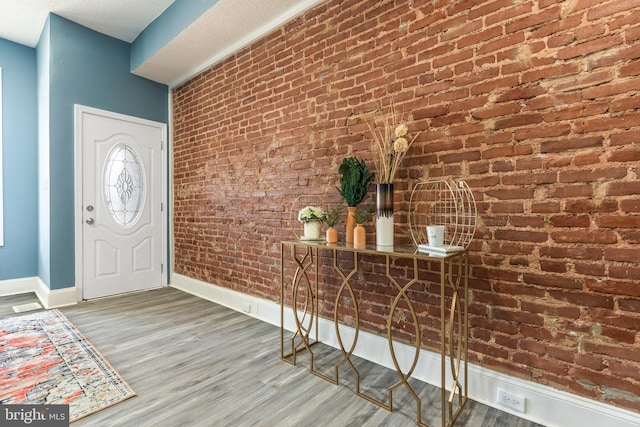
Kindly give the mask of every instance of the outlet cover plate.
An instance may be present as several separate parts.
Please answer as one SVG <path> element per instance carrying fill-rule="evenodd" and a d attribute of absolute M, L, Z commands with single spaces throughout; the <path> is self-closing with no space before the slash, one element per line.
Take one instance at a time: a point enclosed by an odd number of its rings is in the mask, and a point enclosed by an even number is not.
<path fill-rule="evenodd" d="M 501 389 L 498 389 L 498 403 L 502 406 L 510 409 L 517 412 L 521 413 L 525 413 L 525 403 L 526 399 L 524 397 L 513 394 L 505 391 Z"/>

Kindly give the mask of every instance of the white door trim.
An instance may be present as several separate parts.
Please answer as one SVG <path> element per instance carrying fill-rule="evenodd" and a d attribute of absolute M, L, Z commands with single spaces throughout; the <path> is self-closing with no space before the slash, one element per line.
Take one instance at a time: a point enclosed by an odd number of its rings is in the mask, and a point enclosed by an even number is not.
<path fill-rule="evenodd" d="M 78 302 L 83 299 L 83 268 L 84 256 L 82 248 L 83 244 L 82 202 L 83 192 L 82 174 L 83 150 L 82 146 L 83 122 L 83 114 L 89 114 L 117 120 L 124 120 L 143 125 L 160 128 L 163 136 L 163 158 L 161 171 L 162 177 L 161 189 L 162 211 L 162 261 L 161 286 L 166 286 L 168 282 L 168 265 L 167 260 L 168 234 L 167 225 L 168 221 L 167 186 L 168 165 L 166 156 L 167 144 L 166 138 L 167 130 L 167 124 L 98 109 L 81 105 L 75 103 L 74 108 L 74 213 L 75 249 L 75 287 Z"/>

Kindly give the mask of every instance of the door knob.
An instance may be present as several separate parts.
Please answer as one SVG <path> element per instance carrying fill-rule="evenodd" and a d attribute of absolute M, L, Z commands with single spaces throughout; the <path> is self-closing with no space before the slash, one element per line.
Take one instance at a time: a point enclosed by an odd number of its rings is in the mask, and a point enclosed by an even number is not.
<path fill-rule="evenodd" d="M 93 211 L 94 207 L 92 205 L 88 205 L 86 208 L 88 212 L 89 210 L 89 212 Z"/>
<path fill-rule="evenodd" d="M 86 221 L 87 224 L 90 225 L 94 224 L 94 222 L 95 222 L 93 218 L 88 218 Z"/>

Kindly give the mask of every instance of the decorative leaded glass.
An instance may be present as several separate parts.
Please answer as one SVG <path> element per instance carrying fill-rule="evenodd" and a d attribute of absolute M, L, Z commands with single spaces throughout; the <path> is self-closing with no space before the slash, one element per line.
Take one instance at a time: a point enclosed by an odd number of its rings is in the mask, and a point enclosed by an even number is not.
<path fill-rule="evenodd" d="M 113 147 L 107 158 L 104 170 L 104 192 L 107 209 L 113 219 L 124 228 L 132 227 L 138 220 L 142 211 L 145 197 L 144 171 L 143 166 L 133 148 L 127 145 L 122 144 Z"/>

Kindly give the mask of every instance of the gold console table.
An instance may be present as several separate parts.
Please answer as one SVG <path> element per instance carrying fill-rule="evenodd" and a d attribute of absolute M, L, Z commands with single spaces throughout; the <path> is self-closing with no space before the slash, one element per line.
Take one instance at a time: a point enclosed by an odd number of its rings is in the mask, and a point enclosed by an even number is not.
<path fill-rule="evenodd" d="M 465 250 L 440 255 L 418 252 L 415 246 L 395 246 L 390 251 L 378 250 L 375 245 L 356 248 L 351 245 L 296 240 L 281 242 L 281 359 L 295 365 L 297 353 L 308 352 L 310 360 L 310 372 L 338 386 L 338 369 L 344 362 L 355 375 L 355 394 L 388 410 L 393 412 L 393 391 L 404 386 L 417 405 L 417 425 L 430 427 L 422 421 L 422 400 L 408 381 L 415 371 L 422 347 L 421 326 L 410 295 L 411 287 L 418 283 L 419 263 L 431 263 L 430 275 L 436 273 L 439 278 L 440 292 L 440 353 L 441 427 L 453 425 L 468 399 L 468 255 Z M 351 282 L 359 270 L 359 259 L 377 256 L 384 257 L 385 276 L 394 290 L 395 296 L 387 317 L 387 336 L 390 355 L 400 380 L 388 388 L 388 402 L 382 402 L 360 390 L 360 374 L 351 359 L 357 343 L 360 326 L 357 295 Z M 315 370 L 313 345 L 318 343 L 318 325 L 319 315 L 318 290 L 321 285 L 318 255 L 327 251 L 327 258 L 332 261 L 334 271 L 342 282 L 335 296 L 334 317 L 335 330 L 342 357 L 334 366 L 335 375 L 331 377 Z M 404 372 L 398 361 L 394 350 L 393 319 L 399 304 L 410 313 L 415 335 L 414 344 L 414 356 L 409 368 Z M 340 297 L 346 292 L 353 304 L 355 313 L 353 342 L 347 349 L 340 334 L 338 315 Z M 409 259 L 414 275 L 402 286 L 392 274 L 392 259 Z M 289 296 L 295 324 L 293 332 L 285 330 L 286 296 Z M 285 281 L 285 262 L 295 268 L 289 295 Z M 340 265 L 345 258 L 349 258 L 349 271 L 343 271 Z M 447 359 L 450 376 L 447 384 Z M 291 258 L 285 259 L 287 252 Z"/>

